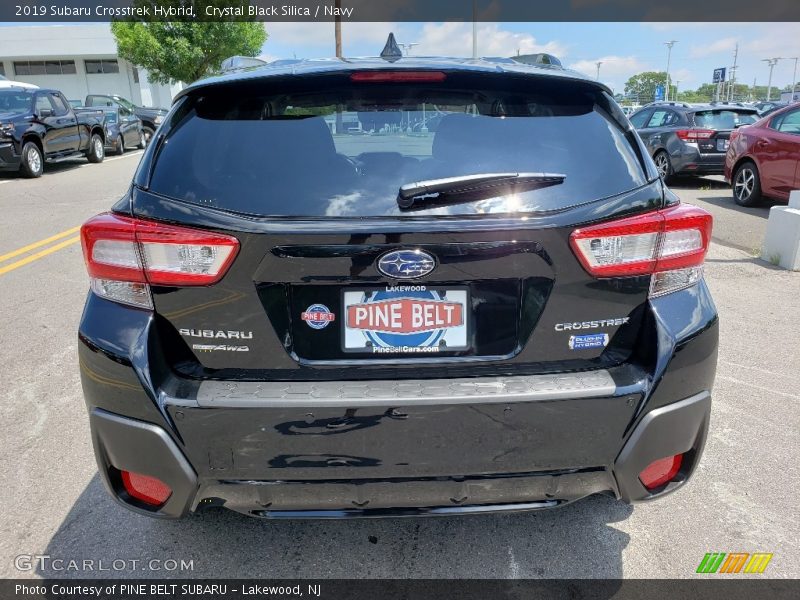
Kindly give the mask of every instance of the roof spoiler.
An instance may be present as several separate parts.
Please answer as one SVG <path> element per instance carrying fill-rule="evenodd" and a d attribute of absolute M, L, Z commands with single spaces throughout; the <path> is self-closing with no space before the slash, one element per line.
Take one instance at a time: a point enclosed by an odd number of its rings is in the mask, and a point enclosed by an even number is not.
<path fill-rule="evenodd" d="M 551 54 L 543 53 L 536 53 L 534 54 L 520 55 L 512 57 L 512 60 L 526 64 L 535 65 L 541 65 L 559 67 L 563 67 L 563 66 L 559 58 Z"/>
<path fill-rule="evenodd" d="M 268 64 L 268 62 L 258 58 L 254 57 L 239 56 L 237 55 L 223 60 L 220 67 L 220 71 L 224 73 L 241 69 L 248 68 L 260 67 Z"/>

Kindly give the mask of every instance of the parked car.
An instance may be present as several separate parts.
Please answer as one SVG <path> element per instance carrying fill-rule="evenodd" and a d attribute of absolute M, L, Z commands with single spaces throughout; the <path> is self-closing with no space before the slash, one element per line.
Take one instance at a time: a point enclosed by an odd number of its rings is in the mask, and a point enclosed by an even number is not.
<path fill-rule="evenodd" d="M 125 98 L 118 95 L 111 95 L 91 94 L 86 97 L 85 106 L 90 107 L 112 107 L 116 106 L 124 108 L 132 113 L 142 121 L 142 127 L 145 137 L 145 143 L 149 143 L 150 140 L 168 111 L 162 108 L 142 107 L 136 105 Z"/>
<path fill-rule="evenodd" d="M 461 514 L 549 508 L 602 492 L 629 502 L 659 498 L 685 485 L 698 465 L 707 435 L 717 351 L 718 317 L 701 272 L 711 233 L 711 215 L 681 202 L 663 184 L 646 150 L 604 84 L 550 62 L 545 66 L 494 60 L 401 57 L 389 43 L 392 59 L 298 60 L 204 78 L 180 92 L 120 202 L 82 225 L 82 244 L 91 284 L 79 330 L 80 369 L 99 472 L 113 498 L 134 512 L 172 518 L 208 507 L 224 507 L 256 517 L 328 517 Z M 443 112 L 435 132 L 421 135 L 397 127 L 380 136 L 333 135 L 325 120 L 339 111 L 421 112 L 433 105 Z"/>
<path fill-rule="evenodd" d="M 791 190 L 800 189 L 800 104 L 796 103 L 781 109 L 761 119 L 756 123 L 733 132 L 725 163 L 725 179 L 732 185 L 733 197 L 736 203 L 743 206 L 755 206 L 765 197 L 788 201 Z"/>
<path fill-rule="evenodd" d="M 143 129 L 142 121 L 132 113 L 122 107 L 107 107 L 102 109 L 105 114 L 106 148 L 115 154 L 122 155 L 127 147 L 145 149 L 147 138 Z"/>
<path fill-rule="evenodd" d="M 641 137 L 654 161 L 661 176 L 667 181 L 677 175 L 706 175 L 723 173 L 725 156 L 731 132 L 739 126 L 756 122 L 758 115 L 756 109 L 737 104 L 718 103 L 704 104 L 689 104 L 677 102 L 658 102 L 645 106 L 629 118 Z"/>
<path fill-rule="evenodd" d="M 38 86 L 28 83 L 17 81 L 8 80 L 5 76 L 0 75 L 0 89 L 18 88 L 29 89 L 38 89 Z"/>
<path fill-rule="evenodd" d="M 757 101 L 752 106 L 758 110 L 760 116 L 765 116 L 787 105 L 785 102 L 777 101 Z"/>
<path fill-rule="evenodd" d="M 77 114 L 61 93 L 53 89 L 0 89 L 0 171 L 18 171 L 26 177 L 38 177 L 42 175 L 45 162 L 56 162 L 84 155 L 91 163 L 103 162 L 105 137 L 104 126 L 104 114 L 100 111 L 87 111 Z"/>

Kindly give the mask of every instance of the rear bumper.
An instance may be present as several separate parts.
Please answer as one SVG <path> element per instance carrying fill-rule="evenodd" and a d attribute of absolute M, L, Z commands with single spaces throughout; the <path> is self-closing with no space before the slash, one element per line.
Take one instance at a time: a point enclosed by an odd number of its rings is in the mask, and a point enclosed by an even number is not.
<path fill-rule="evenodd" d="M 552 508 L 595 493 L 607 493 L 628 502 L 652 499 L 673 491 L 689 480 L 700 458 L 708 429 L 717 347 L 717 314 L 704 282 L 692 288 L 650 301 L 641 344 L 631 362 L 606 370 L 545 375 L 406 381 L 268 382 L 195 381 L 175 376 L 162 355 L 151 312 L 122 307 L 90 295 L 81 326 L 79 350 L 83 386 L 100 473 L 113 497 L 132 510 L 163 517 L 178 517 L 206 506 L 222 506 L 254 516 L 327 518 L 445 514 Z M 173 489 L 172 497 L 157 511 L 135 503 L 122 490 L 120 469 L 158 477 Z M 638 475 L 653 460 L 684 453 L 684 462 L 676 479 L 651 493 L 639 482 Z"/>
<path fill-rule="evenodd" d="M 675 490 L 689 479 L 702 453 L 710 418 L 710 395 L 705 392 L 651 412 L 637 427 L 612 465 L 532 472 L 461 476 L 335 479 L 331 480 L 250 480 L 199 478 L 185 456 L 164 430 L 156 426 L 96 409 L 90 415 L 91 429 L 99 468 L 108 489 L 114 498 L 127 507 L 160 517 L 178 517 L 207 506 L 222 506 L 251 516 L 275 518 L 329 518 L 444 515 L 533 510 L 553 508 L 593 494 L 608 493 L 629 502 L 652 499 Z M 174 490 L 167 503 L 156 512 L 137 504 L 125 495 L 118 474 L 119 469 L 147 473 L 167 483 Z M 655 493 L 647 492 L 637 476 L 654 459 L 682 453 L 687 457 L 677 478 Z"/>
<path fill-rule="evenodd" d="M 723 174 L 724 170 L 726 153 L 701 153 L 698 149 L 686 148 L 684 151 L 676 156 L 671 157 L 674 173 L 680 175 L 703 174 L 701 175 Z"/>

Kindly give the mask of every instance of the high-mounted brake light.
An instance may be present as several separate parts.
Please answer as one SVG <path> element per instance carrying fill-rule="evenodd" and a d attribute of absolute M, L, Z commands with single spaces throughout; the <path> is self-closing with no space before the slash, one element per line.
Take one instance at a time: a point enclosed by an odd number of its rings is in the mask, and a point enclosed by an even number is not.
<path fill-rule="evenodd" d="M 350 74 L 350 80 L 354 82 L 371 82 L 375 83 L 394 82 L 440 82 L 446 80 L 446 73 L 438 71 L 361 71 Z"/>
<path fill-rule="evenodd" d="M 102 297 L 140 307 L 153 308 L 148 285 L 173 286 L 206 286 L 216 283 L 224 276 L 238 252 L 239 241 L 231 236 L 144 220 L 103 213 L 92 218 L 82 226 L 81 235 L 84 256 L 93 291 Z"/>
<path fill-rule="evenodd" d="M 712 216 L 702 209 L 689 205 L 679 205 L 671 208 L 578 229 L 571 234 L 570 240 L 573 250 L 587 272 L 596 277 L 618 277 L 642 275 L 652 275 L 650 296 L 655 297 L 689 287 L 702 277 L 702 266 L 711 238 Z"/>
<path fill-rule="evenodd" d="M 686 129 L 682 130 L 677 130 L 676 134 L 682 141 L 695 142 L 699 140 L 711 138 L 716 132 L 714 130 L 702 129 Z"/>

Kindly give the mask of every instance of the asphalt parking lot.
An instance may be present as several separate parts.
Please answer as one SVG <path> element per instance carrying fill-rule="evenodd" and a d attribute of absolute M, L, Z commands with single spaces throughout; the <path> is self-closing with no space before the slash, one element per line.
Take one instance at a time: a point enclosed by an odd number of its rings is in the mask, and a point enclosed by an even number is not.
<path fill-rule="evenodd" d="M 735 206 L 720 178 L 687 180 L 673 186 L 684 201 L 701 205 L 716 215 L 714 242 L 707 261 L 707 277 L 721 316 L 720 354 L 710 437 L 695 481 L 662 501 L 631 507 L 605 497 L 590 498 L 553 511 L 509 515 L 335 522 L 259 521 L 221 510 L 178 521 L 153 520 L 130 513 L 110 501 L 96 475 L 78 374 L 76 331 L 87 287 L 76 227 L 89 216 L 106 209 L 126 190 L 140 153 L 131 153 L 95 166 L 79 160 L 48 168 L 40 180 L 26 180 L 0 174 L 0 301 L 2 305 L 0 364 L 4 426 L 0 441 L 0 501 L 6 513 L 0 523 L 0 577 L 78 576 L 307 577 L 469 577 L 473 578 L 604 577 L 675 578 L 692 577 L 705 552 L 770 552 L 775 555 L 764 576 L 794 578 L 800 569 L 800 522 L 798 518 L 800 401 L 800 319 L 800 273 L 784 272 L 757 258 L 769 208 L 743 209 Z M 50 561 L 19 569 L 19 555 L 47 555 L 51 559 L 125 561 L 121 570 L 93 571 L 56 570 Z M 192 570 L 142 572 L 148 559 L 192 561 Z"/>

